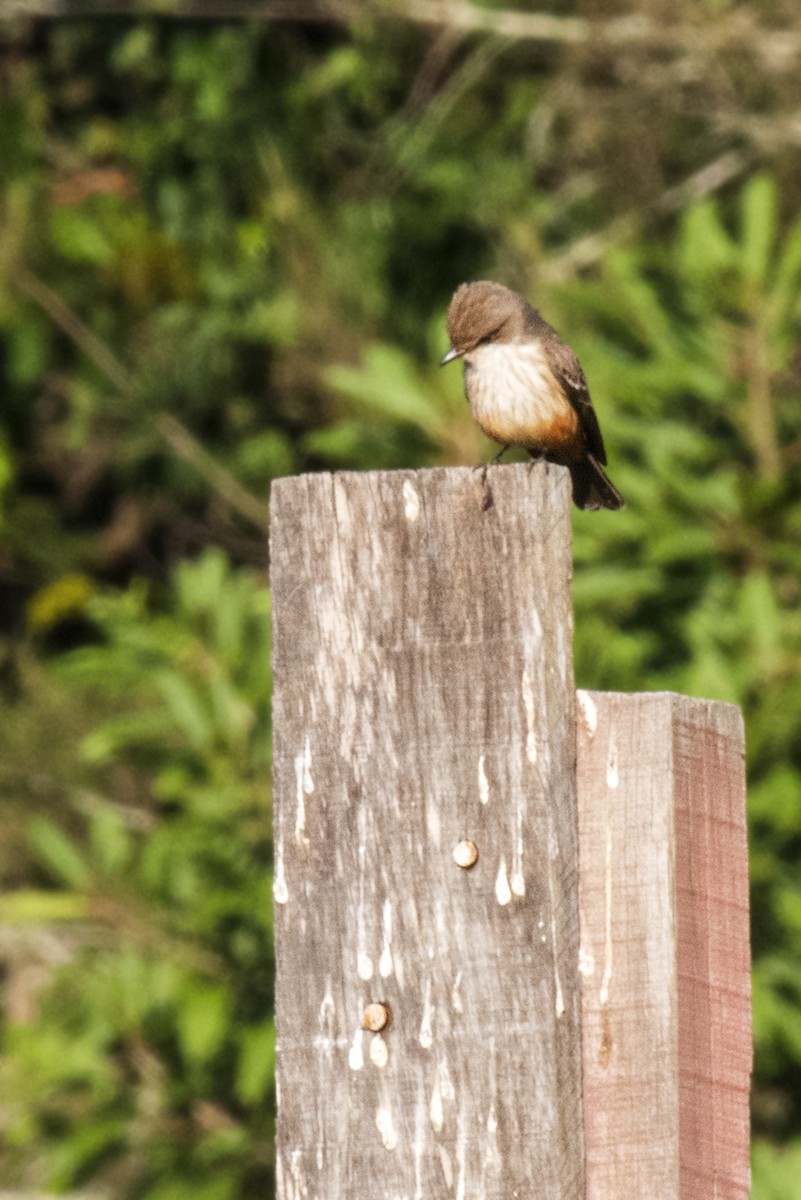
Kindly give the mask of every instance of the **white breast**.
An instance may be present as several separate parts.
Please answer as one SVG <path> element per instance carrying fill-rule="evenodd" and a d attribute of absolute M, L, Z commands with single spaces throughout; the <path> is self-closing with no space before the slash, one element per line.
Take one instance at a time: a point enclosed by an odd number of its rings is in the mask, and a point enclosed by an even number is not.
<path fill-rule="evenodd" d="M 539 440 L 546 438 L 553 422 L 564 419 L 566 409 L 571 407 L 548 364 L 538 342 L 482 345 L 465 356 L 465 384 L 467 396 L 476 419 L 487 434 L 500 442 L 511 444 L 536 445 Z"/>

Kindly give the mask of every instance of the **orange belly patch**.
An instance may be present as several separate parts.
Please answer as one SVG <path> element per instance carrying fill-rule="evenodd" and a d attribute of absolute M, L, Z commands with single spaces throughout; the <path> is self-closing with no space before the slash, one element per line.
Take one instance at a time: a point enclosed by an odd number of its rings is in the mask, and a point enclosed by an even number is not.
<path fill-rule="evenodd" d="M 570 464 L 582 456 L 585 447 L 578 414 L 554 376 L 539 346 L 525 345 L 488 346 L 473 353 L 467 361 L 466 390 L 475 417 L 486 435 L 502 444 L 522 446 L 530 450 L 544 452 L 556 462 Z"/>
<path fill-rule="evenodd" d="M 523 443 L 527 449 L 542 450 L 555 461 L 566 465 L 576 461 L 584 452 L 584 441 L 577 412 L 569 402 L 565 402 L 564 408 L 554 416 L 547 427 L 540 427 L 533 442 Z"/>

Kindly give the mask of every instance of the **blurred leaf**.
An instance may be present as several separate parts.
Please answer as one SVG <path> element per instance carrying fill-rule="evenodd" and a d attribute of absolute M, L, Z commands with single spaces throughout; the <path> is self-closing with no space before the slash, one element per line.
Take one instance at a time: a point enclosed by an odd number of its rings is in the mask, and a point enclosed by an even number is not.
<path fill-rule="evenodd" d="M 799 1191 L 798 1182 L 801 1175 L 801 1140 L 797 1140 L 786 1146 L 780 1147 L 774 1146 L 761 1139 L 754 1143 L 752 1154 L 752 1179 L 751 1200 L 798 1200 Z"/>
<path fill-rule="evenodd" d="M 327 381 L 332 387 L 364 405 L 371 411 L 395 420 L 413 422 L 434 433 L 441 427 L 441 413 L 426 397 L 420 381 L 407 355 L 393 347 L 376 344 L 366 347 L 361 368 L 331 366 L 326 373 Z"/>
<path fill-rule="evenodd" d="M 86 921 L 90 914 L 90 908 L 86 898 L 71 892 L 51 892 L 18 890 L 0 898 L 0 921 L 10 924 L 21 923 L 44 924 L 61 921 Z"/>
<path fill-rule="evenodd" d="M 51 216 L 51 233 L 54 246 L 67 258 L 76 262 L 89 264 L 93 266 L 107 266 L 115 259 L 115 250 L 113 245 L 92 216 L 77 209 L 58 209 Z"/>
<path fill-rule="evenodd" d="M 154 681 L 164 703 L 169 718 L 181 731 L 195 748 L 202 748 L 211 739 L 211 725 L 200 698 L 192 686 L 177 673 L 162 670 Z"/>
<path fill-rule="evenodd" d="M 126 1122 L 121 1116 L 85 1125 L 77 1135 L 61 1145 L 56 1153 L 52 1182 L 52 1186 L 59 1190 L 67 1189 L 76 1179 L 85 1178 L 112 1152 L 123 1145 L 126 1137 Z"/>
<path fill-rule="evenodd" d="M 256 1103 L 263 1100 L 273 1078 L 275 1066 L 275 1023 L 271 1020 L 243 1031 L 240 1043 L 239 1065 L 237 1079 L 237 1093 L 242 1103 Z"/>
<path fill-rule="evenodd" d="M 30 831 L 31 839 L 42 861 L 59 881 L 80 890 L 87 888 L 91 878 L 90 868 L 71 840 L 53 822 L 40 818 L 32 822 Z"/>
<path fill-rule="evenodd" d="M 230 997 L 226 988 L 207 985 L 194 989 L 185 997 L 179 1010 L 177 1028 L 182 1050 L 187 1059 L 196 1063 L 205 1063 L 217 1053 L 229 1030 L 231 1011 Z"/>
<path fill-rule="evenodd" d="M 718 207 L 714 201 L 708 200 L 691 205 L 683 214 L 677 246 L 681 268 L 688 278 L 698 277 L 703 280 L 725 271 L 737 262 L 737 247 L 724 228 Z"/>
<path fill-rule="evenodd" d="M 776 235 L 777 194 L 774 180 L 766 175 L 758 175 L 749 181 L 742 194 L 742 271 L 745 280 L 753 285 L 763 285 L 766 279 L 768 266 Z"/>
<path fill-rule="evenodd" d="M 108 875 L 114 875 L 122 871 L 129 862 L 133 849 L 131 837 L 123 822 L 121 814 L 108 804 L 102 804 L 94 808 L 90 825 L 90 838 L 94 857 L 100 868 Z"/>
<path fill-rule="evenodd" d="M 28 621 L 33 631 L 46 631 L 51 627 L 68 618 L 83 614 L 93 590 L 93 584 L 85 575 L 69 574 L 60 578 L 34 596 L 28 607 Z"/>

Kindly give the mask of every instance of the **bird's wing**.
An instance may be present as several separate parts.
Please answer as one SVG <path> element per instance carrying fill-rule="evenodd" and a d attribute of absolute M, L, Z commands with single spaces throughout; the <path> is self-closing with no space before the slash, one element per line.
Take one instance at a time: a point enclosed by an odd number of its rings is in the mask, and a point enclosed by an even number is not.
<path fill-rule="evenodd" d="M 588 451 L 601 465 L 606 465 L 607 461 L 603 440 L 596 414 L 592 404 L 585 376 L 575 352 L 554 333 L 554 337 L 548 339 L 548 357 L 556 378 L 578 415 Z"/>

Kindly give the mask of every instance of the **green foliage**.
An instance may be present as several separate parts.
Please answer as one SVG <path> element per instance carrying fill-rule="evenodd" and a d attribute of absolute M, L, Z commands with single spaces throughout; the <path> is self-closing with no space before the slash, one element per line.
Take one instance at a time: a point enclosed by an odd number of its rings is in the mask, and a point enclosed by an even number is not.
<path fill-rule="evenodd" d="M 785 1149 L 779 1149 L 767 1142 L 760 1140 L 754 1145 L 752 1164 L 754 1184 L 751 1194 L 751 1200 L 791 1200 L 798 1195 L 798 1181 L 801 1168 L 801 1147 L 796 1143 Z"/>
<path fill-rule="evenodd" d="M 801 1127 L 801 892 L 797 881 L 801 811 L 801 605 L 801 359 L 801 173 L 797 146 L 780 144 L 797 108 L 795 78 L 776 61 L 769 70 L 717 30 L 728 9 L 678 2 L 671 17 L 699 23 L 697 59 L 652 61 L 647 44 L 564 48 L 385 21 L 366 4 L 352 27 L 288 21 L 261 25 L 143 19 L 20 22 L 4 44 L 0 136 L 0 574 L 0 696 L 2 922 L 32 940 L 28 952 L 51 982 L 9 1010 L 0 1059 L 4 1096 L 2 1176 L 29 1190 L 95 1185 L 132 1200 L 266 1196 L 271 1188 L 273 1042 L 268 884 L 268 601 L 257 574 L 266 567 L 265 504 L 270 479 L 298 470 L 474 463 L 490 452 L 465 408 L 458 368 L 439 372 L 448 295 L 462 279 L 495 276 L 528 293 L 578 350 L 593 389 L 624 511 L 575 515 L 576 672 L 580 685 L 638 691 L 668 687 L 743 704 L 748 731 L 755 963 L 755 1198 L 793 1200 Z M 725 157 L 763 164 L 713 193 Z"/>
<path fill-rule="evenodd" d="M 91 1178 L 139 1195 L 179 1194 L 194 1187 L 211 1196 L 263 1195 L 269 1185 L 273 1028 L 270 1012 L 272 982 L 266 791 L 268 762 L 269 610 L 267 593 L 247 573 L 233 573 L 221 551 L 209 550 L 195 563 L 181 565 L 167 594 L 154 597 L 139 584 L 122 593 L 97 593 L 86 607 L 98 640 L 60 659 L 57 670 L 70 688 L 88 693 L 104 715 L 80 747 L 93 786 L 75 791 L 80 841 L 66 835 L 57 820 L 41 818 L 31 825 L 31 844 L 50 890 L 12 894 L 1 906 L 5 921 L 80 921 L 85 943 L 46 995 L 39 1023 L 9 1028 L 5 1084 L 15 1098 L 15 1115 L 7 1135 L 21 1160 L 42 1137 L 57 1139 L 46 1180 L 58 1188 L 74 1187 Z"/>

